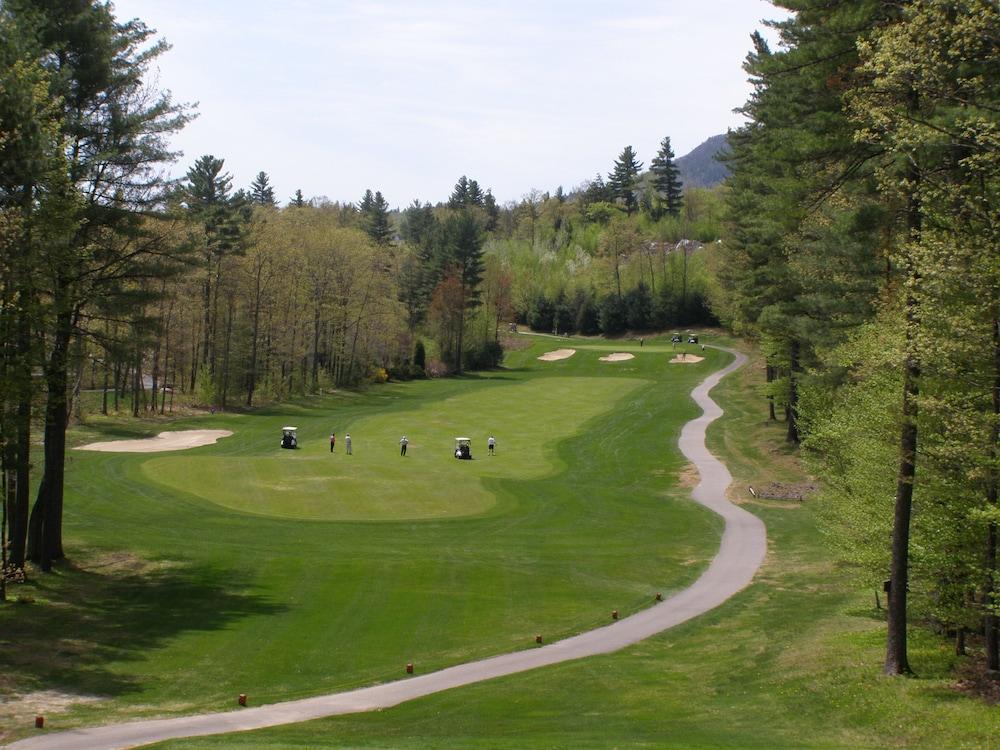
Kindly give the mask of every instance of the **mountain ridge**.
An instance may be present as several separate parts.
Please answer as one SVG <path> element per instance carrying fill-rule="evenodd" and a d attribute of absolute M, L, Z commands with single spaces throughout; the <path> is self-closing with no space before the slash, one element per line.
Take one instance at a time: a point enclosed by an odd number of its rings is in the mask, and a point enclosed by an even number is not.
<path fill-rule="evenodd" d="M 729 175 L 729 168 L 717 160 L 716 156 L 729 150 L 727 133 L 712 136 L 683 156 L 676 158 L 675 163 L 679 171 L 679 178 L 685 188 L 712 187 L 724 181 Z"/>

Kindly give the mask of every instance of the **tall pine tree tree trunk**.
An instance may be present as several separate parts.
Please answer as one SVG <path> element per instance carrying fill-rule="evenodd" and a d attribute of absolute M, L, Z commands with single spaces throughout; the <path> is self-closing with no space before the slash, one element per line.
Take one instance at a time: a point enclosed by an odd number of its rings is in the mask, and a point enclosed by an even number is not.
<path fill-rule="evenodd" d="M 31 324 L 27 314 L 22 311 L 19 316 L 17 336 L 18 340 L 15 378 L 18 384 L 18 398 L 14 418 L 15 445 L 13 466 L 16 473 L 16 484 L 12 503 L 8 509 L 8 538 L 10 542 L 8 564 L 17 569 L 23 569 L 26 559 L 26 548 L 30 502 L 31 408 Z"/>
<path fill-rule="evenodd" d="M 910 526 L 915 475 L 918 432 L 917 422 L 920 369 L 917 347 L 917 335 L 920 323 L 917 294 L 920 274 L 913 252 L 908 249 L 905 285 L 905 334 L 902 400 L 902 424 L 900 430 L 900 447 L 891 549 L 890 586 L 888 601 L 886 656 L 883 669 L 885 675 L 911 674 L 907 653 L 907 609 Z M 921 208 L 919 194 L 921 176 L 915 158 L 912 154 L 907 167 L 907 178 L 909 194 L 907 205 L 907 241 L 918 244 L 921 236 Z M 911 111 L 917 111 L 916 95 L 912 94 L 910 104 Z"/>
<path fill-rule="evenodd" d="M 1000 624 L 994 607 L 999 606 L 997 587 L 997 563 L 998 527 L 996 522 L 990 522 L 988 528 L 985 566 L 986 576 L 984 596 L 987 609 L 984 619 L 986 662 L 988 671 L 995 676 L 1000 676 Z M 1000 320 L 992 320 L 994 381 L 992 387 L 992 411 L 993 421 L 991 431 L 990 460 L 990 475 L 987 493 L 987 500 L 990 507 L 995 509 L 998 502 L 998 484 L 1000 480 L 997 469 L 998 449 L 1000 445 Z"/>
<path fill-rule="evenodd" d="M 256 284 L 253 305 L 251 332 L 251 348 L 248 365 L 247 378 L 247 395 L 245 405 L 250 408 L 253 404 L 253 399 L 257 381 L 258 363 L 258 352 L 260 333 L 260 318 L 262 293 L 261 288 L 260 269 L 258 269 L 255 279 Z"/>
<path fill-rule="evenodd" d="M 773 422 L 777 420 L 775 409 L 775 401 L 774 394 L 769 392 L 767 397 L 768 403 L 768 419 Z M 775 372 L 776 368 L 770 364 L 766 364 L 766 382 L 769 386 L 775 379 L 776 374 Z"/>
<path fill-rule="evenodd" d="M 787 429 L 786 438 L 788 442 L 797 445 L 800 440 L 798 425 L 798 387 L 797 379 L 799 368 L 800 344 L 794 336 L 789 342 L 789 392 L 788 407 L 786 411 L 787 417 Z"/>
<path fill-rule="evenodd" d="M 907 605 L 909 536 L 916 463 L 916 453 L 918 432 L 916 424 L 919 368 L 912 354 L 908 353 L 904 367 L 903 402 L 902 406 L 903 422 L 900 433 L 900 455 L 894 511 L 891 554 L 890 583 L 888 595 L 887 639 L 886 656 L 883 671 L 887 674 L 909 674 L 911 670 L 908 663 L 907 650 Z M 908 347 L 912 347 L 912 334 L 907 333 Z M 912 301 L 907 306 L 915 305 Z"/>
<path fill-rule="evenodd" d="M 44 434 L 44 471 L 29 523 L 28 558 L 41 566 L 43 571 L 51 570 L 53 560 L 64 558 L 62 542 L 62 525 L 65 455 L 65 437 L 68 420 L 67 383 L 68 352 L 73 330 L 72 313 L 62 310 L 58 315 L 53 333 L 53 346 L 45 372 L 47 391 Z"/>

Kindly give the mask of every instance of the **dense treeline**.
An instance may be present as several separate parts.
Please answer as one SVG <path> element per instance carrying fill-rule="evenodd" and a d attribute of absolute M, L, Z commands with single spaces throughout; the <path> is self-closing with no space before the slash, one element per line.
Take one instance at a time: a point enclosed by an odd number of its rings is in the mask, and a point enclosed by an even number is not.
<path fill-rule="evenodd" d="M 870 583 L 888 591 L 887 674 L 909 673 L 906 645 L 908 614 L 954 635 L 960 652 L 969 633 L 980 634 L 988 670 L 998 671 L 997 489 L 1000 476 L 1000 147 L 1000 9 L 990 0 L 913 0 L 901 3 L 789 0 L 775 4 L 794 13 L 789 20 L 775 25 L 782 44 L 773 51 L 759 34 L 745 65 L 755 89 L 744 109 L 749 124 L 732 134 L 727 230 L 719 277 L 725 294 L 715 309 L 727 323 L 760 336 L 769 355 L 767 395 L 785 406 L 789 441 L 802 442 L 825 487 L 822 506 L 829 532 Z"/>
<path fill-rule="evenodd" d="M 236 408 L 368 381 L 451 373 L 497 365 L 503 357 L 499 334 L 510 320 L 558 332 L 619 333 L 713 321 L 703 246 L 718 239 L 722 208 L 718 193 L 682 190 L 668 137 L 646 171 L 629 146 L 606 175 L 569 192 L 535 193 L 502 207 L 476 180 L 461 176 L 447 201 L 393 210 L 380 191 L 367 190 L 355 205 L 305 198 L 300 189 L 280 208 L 267 172 L 260 171 L 249 186 L 236 189 L 220 155 L 195 158 L 180 181 L 166 180 L 166 167 L 179 156 L 169 151 L 166 140 L 185 125 L 192 113 L 149 85 L 150 66 L 167 49 L 141 21 L 119 22 L 109 4 L 88 0 L 11 0 L 0 5 L 0 373 L 5 576 L 19 577 L 29 559 L 47 570 L 62 556 L 62 485 L 69 420 L 85 417 L 83 392 L 100 393 L 90 408 L 161 414 L 172 408 L 175 395 L 209 408 Z M 43 457 L 32 455 L 37 430 L 43 430 Z"/>

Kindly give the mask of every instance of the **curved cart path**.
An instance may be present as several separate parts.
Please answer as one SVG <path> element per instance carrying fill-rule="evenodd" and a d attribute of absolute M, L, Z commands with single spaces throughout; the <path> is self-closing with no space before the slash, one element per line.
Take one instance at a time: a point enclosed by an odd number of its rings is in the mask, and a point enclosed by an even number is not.
<path fill-rule="evenodd" d="M 705 445 L 706 427 L 723 413 L 707 393 L 724 377 L 746 363 L 745 355 L 726 349 L 736 357 L 730 365 L 708 377 L 691 394 L 704 411 L 702 416 L 684 425 L 679 443 L 681 450 L 698 469 L 702 480 L 693 490 L 693 499 L 725 518 L 725 527 L 718 553 L 704 573 L 692 586 L 645 610 L 607 626 L 547 645 L 485 659 L 390 683 L 334 694 L 234 711 L 80 729 L 29 738 L 7 746 L 13 750 L 113 750 L 131 748 L 165 739 L 240 731 L 390 707 L 409 700 L 453 688 L 571 660 L 611 652 L 624 648 L 715 608 L 748 585 L 765 558 L 766 533 L 763 521 L 726 500 L 725 493 L 733 478 L 723 464 L 710 454 Z"/>

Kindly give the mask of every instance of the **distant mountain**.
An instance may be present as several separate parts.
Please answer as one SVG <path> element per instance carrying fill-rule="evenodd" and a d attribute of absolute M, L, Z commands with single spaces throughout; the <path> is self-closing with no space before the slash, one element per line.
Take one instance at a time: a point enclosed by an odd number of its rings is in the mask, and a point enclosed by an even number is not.
<path fill-rule="evenodd" d="M 679 170 L 681 181 L 685 187 L 711 187 L 724 181 L 729 173 L 729 169 L 714 158 L 719 153 L 728 150 L 727 134 L 721 134 L 711 137 L 684 156 L 675 159 L 675 163 Z"/>

